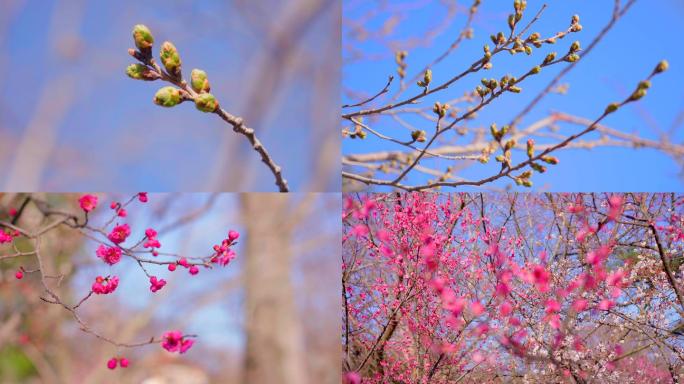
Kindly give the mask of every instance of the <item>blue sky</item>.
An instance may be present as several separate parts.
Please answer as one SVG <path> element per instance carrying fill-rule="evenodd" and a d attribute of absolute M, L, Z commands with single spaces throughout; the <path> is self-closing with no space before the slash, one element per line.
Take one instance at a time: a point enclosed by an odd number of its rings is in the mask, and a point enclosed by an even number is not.
<path fill-rule="evenodd" d="M 655 79 L 647 96 L 638 103 L 623 109 L 604 120 L 605 125 L 630 133 L 637 133 L 645 138 L 658 139 L 663 131 L 667 132 L 684 107 L 684 92 L 681 87 L 681 80 L 684 76 L 684 54 L 677 48 L 684 29 L 680 21 L 684 13 L 684 4 L 673 0 L 658 1 L 638 1 L 608 35 L 562 82 L 571 85 L 566 95 L 550 95 L 522 122 L 523 126 L 547 115 L 552 111 L 560 111 L 587 118 L 598 117 L 608 103 L 624 99 L 639 81 L 648 75 L 659 60 L 668 59 L 671 69 Z M 670 156 L 649 149 L 601 148 L 592 150 L 565 150 L 557 154 L 561 162 L 544 175 L 535 174 L 533 179 L 536 190 L 567 191 L 657 191 L 680 190 L 683 185 L 679 167 Z M 530 57 L 502 55 L 494 60 L 494 67 L 486 77 L 499 77 L 506 73 L 517 74 L 524 73 L 551 51 L 565 52 L 573 40 L 578 40 L 586 46 L 610 18 L 613 1 L 548 1 L 548 6 L 541 19 L 531 30 L 546 36 L 566 28 L 572 14 L 580 14 L 583 31 L 561 41 L 551 48 L 544 47 Z M 474 39 L 465 41 L 457 52 L 433 69 L 433 84 L 438 84 L 459 72 L 481 55 L 483 45 L 490 42 L 488 36 L 506 28 L 506 18 L 512 9 L 512 1 L 484 1 L 481 10 L 474 22 Z M 394 60 L 387 47 L 370 40 L 354 46 L 362 51 L 382 58 L 376 60 L 352 61 L 344 50 L 343 88 L 371 94 L 381 89 L 389 75 L 395 73 Z M 560 70 L 559 66 L 546 69 L 539 75 L 525 83 L 523 93 L 516 95 L 509 94 L 495 102 L 475 120 L 474 125 L 487 126 L 491 123 L 506 124 Z M 404 13 L 395 36 L 400 39 L 420 35 L 428 27 L 439 23 L 444 18 L 444 7 L 435 2 L 400 1 L 391 3 L 397 7 L 410 4 L 421 4 Z M 410 50 L 407 58 L 409 78 L 438 55 L 449 45 L 466 20 L 462 13 L 433 43 Z M 400 148 L 379 140 L 347 140 L 343 140 L 343 153 L 361 153 Z M 482 74 L 478 73 L 462 80 L 438 98 L 428 99 L 427 103 L 459 96 L 478 85 Z M 377 6 L 377 2 L 364 3 L 346 0 L 343 9 L 345 19 L 355 19 Z M 495 174 L 499 163 L 468 168 L 459 175 L 471 179 Z M 375 30 L 387 20 L 387 13 L 380 13 L 365 25 Z M 544 2 L 530 0 L 524 21 L 530 19 Z M 671 140 L 680 143 L 684 137 L 680 126 Z M 348 42 L 348 24 L 343 32 L 343 48 Z M 418 183 L 426 179 L 414 175 L 406 181 Z M 494 184 L 499 189 L 511 184 L 510 180 Z M 564 132 L 576 132 L 577 126 L 565 126 Z M 413 86 L 404 96 L 417 93 L 417 87 Z M 442 168 L 449 164 L 440 159 Z"/>
<path fill-rule="evenodd" d="M 334 124 L 334 115 L 339 103 L 339 82 L 336 60 L 330 61 L 322 52 L 339 50 L 338 36 L 328 31 L 337 27 L 339 6 L 329 5 L 310 26 L 292 38 L 303 61 L 294 62 L 274 88 L 252 93 L 254 89 L 263 86 L 265 74 L 256 73 L 265 54 L 273 54 L 264 37 L 285 12 L 240 12 L 233 1 L 170 2 L 164 1 L 51 1 L 20 2 L 0 6 L 0 13 L 6 10 L 7 19 L 0 29 L 0 68 L 8 75 L 0 79 L 0 137 L 8 146 L 0 157 L 0 176 L 5 187 L 18 152 L 18 144 L 37 114 L 43 92 L 51 105 L 59 105 L 58 100 L 68 100 L 67 106 L 54 115 L 44 114 L 55 125 L 32 134 L 28 141 L 48 140 L 37 149 L 49 153 L 43 168 L 38 170 L 40 190 L 63 191 L 95 190 L 206 191 L 276 191 L 272 176 L 244 137 L 234 134 L 218 116 L 200 113 L 190 103 L 166 110 L 154 105 L 151 98 L 162 83 L 134 81 L 125 76 L 125 67 L 134 61 L 126 52 L 133 45 L 131 31 L 133 24 L 143 23 L 149 26 L 156 38 L 155 57 L 162 41 L 170 40 L 179 48 L 185 74 L 196 67 L 206 70 L 212 83 L 212 91 L 227 110 L 246 118 L 254 95 L 263 91 L 265 104 L 249 117 L 259 137 L 283 171 L 293 190 L 305 190 L 320 162 L 318 153 Z M 335 160 L 325 174 L 318 190 L 333 191 L 339 189 L 337 154 Z M 330 86 L 323 87 L 310 79 L 330 78 Z M 34 189 L 31 185 L 14 185 L 13 190 Z M 312 105 L 319 111 L 329 111 L 329 117 L 312 112 Z"/>

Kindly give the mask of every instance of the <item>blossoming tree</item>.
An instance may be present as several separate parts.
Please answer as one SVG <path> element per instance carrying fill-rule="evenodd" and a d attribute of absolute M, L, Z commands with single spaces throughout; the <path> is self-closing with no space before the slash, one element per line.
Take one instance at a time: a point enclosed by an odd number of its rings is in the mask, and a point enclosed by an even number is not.
<path fill-rule="evenodd" d="M 682 275 L 684 228 L 684 196 L 669 194 L 453 194 L 407 193 L 409 194 L 345 195 L 342 271 L 342 338 L 344 347 L 343 368 L 348 383 L 561 382 L 575 383 L 680 382 L 684 377 L 684 288 Z"/>

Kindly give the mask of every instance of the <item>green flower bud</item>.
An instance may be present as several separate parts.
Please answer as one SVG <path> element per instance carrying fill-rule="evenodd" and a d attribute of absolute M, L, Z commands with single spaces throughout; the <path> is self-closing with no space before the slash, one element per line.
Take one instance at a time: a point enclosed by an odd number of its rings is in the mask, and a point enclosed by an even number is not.
<path fill-rule="evenodd" d="M 534 140 L 532 139 L 528 139 L 527 142 L 527 154 L 530 159 L 534 157 Z"/>
<path fill-rule="evenodd" d="M 206 72 L 202 70 L 198 69 L 193 69 L 191 72 L 191 86 L 194 91 L 199 93 L 208 92 L 210 91 L 210 84 L 208 80 Z"/>
<path fill-rule="evenodd" d="M 356 136 L 361 139 L 363 140 L 364 139 L 367 137 L 367 133 L 365 131 L 361 131 L 357 133 L 356 132 Z"/>
<path fill-rule="evenodd" d="M 504 162 L 505 160 L 504 156 L 502 155 L 497 155 L 495 158 L 496 161 L 499 162 Z"/>
<path fill-rule="evenodd" d="M 511 30 L 513 30 L 515 26 L 515 16 L 514 14 L 510 14 L 508 17 L 508 25 Z"/>
<path fill-rule="evenodd" d="M 158 90 L 153 99 L 154 103 L 160 106 L 167 107 L 172 107 L 177 105 L 183 101 L 180 89 L 171 86 L 167 86 Z"/>
<path fill-rule="evenodd" d="M 642 98 L 646 93 L 646 89 L 642 88 L 637 88 L 639 89 L 635 90 L 628 100 L 629 101 L 636 101 Z"/>
<path fill-rule="evenodd" d="M 157 73 L 151 70 L 147 66 L 140 64 L 130 64 L 126 69 L 126 74 L 130 77 L 134 79 L 147 81 L 151 81 L 159 79 L 161 77 Z"/>
<path fill-rule="evenodd" d="M 532 48 L 530 46 L 526 46 L 525 45 L 524 50 L 527 55 L 531 55 L 532 51 Z"/>
<path fill-rule="evenodd" d="M 490 132 L 492 136 L 496 141 L 500 141 L 503 135 L 502 134 L 498 129 L 497 131 L 497 125 L 494 123 L 493 122 L 490 126 Z"/>
<path fill-rule="evenodd" d="M 580 56 L 576 54 L 569 54 L 565 59 L 565 61 L 573 63 L 574 62 L 578 61 L 580 58 Z"/>
<path fill-rule="evenodd" d="M 506 42 L 506 38 L 503 32 L 498 32 L 497 37 L 497 43 L 500 45 L 505 43 Z"/>
<path fill-rule="evenodd" d="M 546 167 L 543 166 L 539 164 L 535 163 L 531 163 L 530 166 L 536 171 L 540 173 L 542 173 L 546 172 Z"/>
<path fill-rule="evenodd" d="M 427 69 L 424 74 L 424 77 L 422 81 L 418 81 L 417 84 L 417 85 L 421 87 L 426 88 L 428 87 L 432 79 L 432 73 L 431 69 Z"/>
<path fill-rule="evenodd" d="M 536 74 L 540 73 L 541 69 L 541 67 L 540 66 L 536 66 L 534 67 L 533 67 L 531 71 L 530 70 L 531 74 Z"/>
<path fill-rule="evenodd" d="M 508 151 L 509 150 L 513 148 L 516 144 L 516 140 L 515 139 L 511 139 L 506 142 L 504 146 L 504 150 Z"/>
<path fill-rule="evenodd" d="M 204 112 L 215 112 L 218 107 L 218 103 L 213 95 L 209 93 L 203 93 L 198 95 L 195 99 L 195 104 L 197 109 Z"/>
<path fill-rule="evenodd" d="M 413 130 L 411 134 L 413 141 L 421 142 L 425 142 L 426 140 L 426 132 L 423 130 Z"/>
<path fill-rule="evenodd" d="M 530 186 L 531 188 L 533 184 L 531 180 L 527 179 L 525 179 L 522 181 L 522 185 L 529 188 Z"/>
<path fill-rule="evenodd" d="M 569 52 L 572 53 L 576 52 L 580 50 L 580 45 L 579 41 L 574 41 L 576 42 L 573 42 L 570 48 Z"/>
<path fill-rule="evenodd" d="M 553 53 L 549 53 L 545 58 L 543 62 L 543 65 L 547 65 L 553 61 L 556 57 L 556 52 L 551 52 Z"/>
<path fill-rule="evenodd" d="M 520 93 L 522 89 L 520 87 L 514 86 L 512 86 L 508 88 L 509 91 L 515 93 Z"/>
<path fill-rule="evenodd" d="M 181 61 L 178 52 L 176 48 L 171 42 L 165 41 L 162 45 L 160 51 L 160 57 L 161 61 L 165 68 L 168 73 L 177 78 L 179 78 L 181 73 Z"/>
<path fill-rule="evenodd" d="M 649 89 L 651 85 L 651 82 L 648 80 L 643 80 L 645 81 L 641 81 L 638 85 L 638 88 L 641 89 Z"/>
<path fill-rule="evenodd" d="M 613 113 L 614 112 L 619 108 L 619 104 L 617 103 L 610 103 L 606 108 L 604 113 L 607 114 Z"/>
<path fill-rule="evenodd" d="M 154 40 L 153 36 L 150 31 L 144 24 L 139 24 L 134 26 L 132 33 L 136 47 L 141 50 L 148 50 L 153 46 Z"/>
<path fill-rule="evenodd" d="M 548 164 L 555 165 L 559 163 L 559 161 L 556 157 L 550 156 L 545 156 L 541 157 L 541 159 L 542 161 Z"/>
<path fill-rule="evenodd" d="M 661 61 L 660 61 L 654 70 L 654 74 L 658 74 L 663 72 L 667 70 L 669 68 L 669 64 L 668 61 L 664 60 L 663 60 Z"/>

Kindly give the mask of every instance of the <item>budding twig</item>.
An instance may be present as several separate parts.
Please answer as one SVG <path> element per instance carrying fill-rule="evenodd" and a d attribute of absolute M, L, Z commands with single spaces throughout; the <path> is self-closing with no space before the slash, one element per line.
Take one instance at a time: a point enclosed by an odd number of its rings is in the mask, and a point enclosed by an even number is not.
<path fill-rule="evenodd" d="M 133 30 L 133 36 L 138 50 L 129 49 L 129 54 L 142 64 L 133 64 L 127 68 L 127 75 L 134 79 L 151 81 L 160 80 L 173 84 L 177 88 L 171 87 L 164 87 L 157 92 L 154 99 L 155 104 L 166 107 L 172 107 L 188 100 L 194 102 L 199 111 L 213 113 L 232 126 L 233 131 L 246 137 L 252 147 L 260 156 L 261 160 L 269 169 L 275 178 L 275 182 L 280 192 L 288 192 L 289 188 L 287 182 L 282 173 L 282 169 L 274 160 L 257 137 L 254 129 L 247 126 L 241 117 L 233 115 L 221 107 L 213 95 L 209 93 L 210 87 L 205 71 L 196 69 L 192 71 L 190 84 L 183 80 L 181 69 L 181 59 L 175 46 L 170 42 L 163 42 L 161 49 L 160 56 L 164 69 L 159 66 L 152 56 L 151 49 L 154 39 L 146 26 L 136 25 Z"/>

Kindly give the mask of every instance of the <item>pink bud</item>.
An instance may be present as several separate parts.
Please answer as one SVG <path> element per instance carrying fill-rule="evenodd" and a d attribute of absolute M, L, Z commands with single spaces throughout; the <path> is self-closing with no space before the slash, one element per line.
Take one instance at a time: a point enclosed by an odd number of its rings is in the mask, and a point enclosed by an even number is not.
<path fill-rule="evenodd" d="M 117 365 L 117 359 L 115 358 L 111 358 L 107 363 L 107 367 L 111 370 L 115 369 Z"/>
<path fill-rule="evenodd" d="M 228 234 L 228 238 L 230 242 L 232 242 L 238 239 L 240 235 L 239 234 L 237 231 L 231 230 L 230 230 Z"/>
<path fill-rule="evenodd" d="M 172 272 L 176 270 L 176 264 L 169 264 L 168 266 L 168 270 Z"/>
<path fill-rule="evenodd" d="M 124 358 L 120 358 L 119 363 L 122 368 L 127 368 L 129 366 L 129 362 L 128 359 Z"/>
<path fill-rule="evenodd" d="M 22 279 L 23 277 L 24 276 L 22 271 L 20 270 L 18 270 L 15 274 L 16 279 Z"/>
<path fill-rule="evenodd" d="M 199 273 L 199 269 L 198 267 L 193 265 L 193 266 L 189 268 L 189 273 L 192 275 L 197 275 Z"/>

